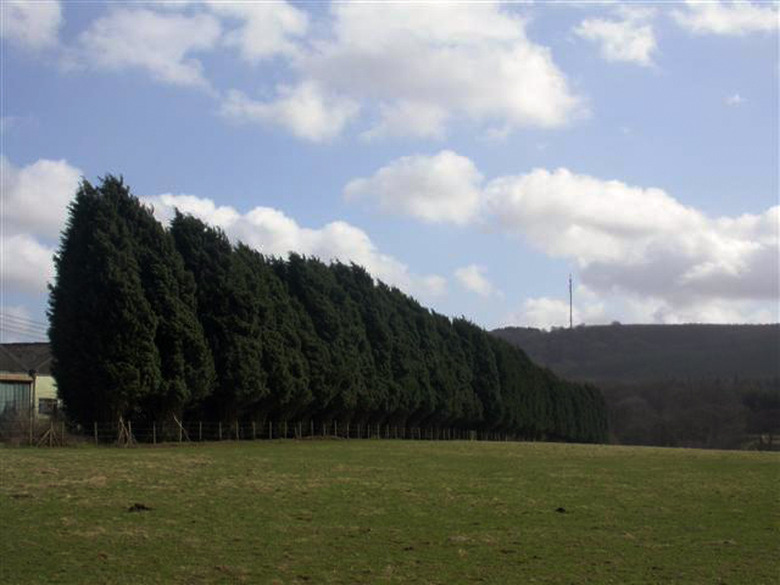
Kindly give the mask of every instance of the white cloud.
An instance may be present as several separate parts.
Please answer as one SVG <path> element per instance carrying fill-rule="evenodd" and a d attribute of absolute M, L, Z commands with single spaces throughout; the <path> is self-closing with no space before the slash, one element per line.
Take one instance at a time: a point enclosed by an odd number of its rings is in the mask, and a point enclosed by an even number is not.
<path fill-rule="evenodd" d="M 296 41 L 307 33 L 309 21 L 308 14 L 283 1 L 245 2 L 229 2 L 210 0 L 207 5 L 213 12 L 227 20 L 239 20 L 241 25 L 226 33 L 223 41 L 225 45 L 237 48 L 244 60 L 253 63 L 278 55 L 292 57 L 300 52 Z"/>
<path fill-rule="evenodd" d="M 523 126 L 558 127 L 584 111 L 581 100 L 572 93 L 562 72 L 555 65 L 549 50 L 528 40 L 525 33 L 525 21 L 494 3 L 455 4 L 335 3 L 330 6 L 330 18 L 311 28 L 316 32 L 291 48 L 291 68 L 298 81 L 276 87 L 276 96 L 269 100 L 256 100 L 236 91 L 229 92 L 221 111 L 233 120 L 282 125 L 299 138 L 316 141 L 328 140 L 341 133 L 360 111 L 374 118 L 360 136 L 368 140 L 392 137 L 439 139 L 445 137 L 448 123 L 457 119 L 479 124 L 500 125 L 508 132 Z"/>
<path fill-rule="evenodd" d="M 455 271 L 455 277 L 464 288 L 485 298 L 493 296 L 502 296 L 502 293 L 496 289 L 486 276 L 487 269 L 483 266 L 472 264 L 467 266 L 459 268 Z"/>
<path fill-rule="evenodd" d="M 331 140 L 341 133 L 342 129 L 357 115 L 359 107 L 354 101 L 324 92 L 317 83 L 307 82 L 295 87 L 283 86 L 278 87 L 279 97 L 275 100 L 267 102 L 253 100 L 238 90 L 231 90 L 221 105 L 221 115 L 238 122 L 249 122 L 267 125 L 277 125 L 288 129 L 297 137 L 316 142 Z"/>
<path fill-rule="evenodd" d="M 201 62 L 192 57 L 193 53 L 212 51 L 216 46 L 221 34 L 220 22 L 216 17 L 206 14 L 187 15 L 158 12 L 143 8 L 122 8 L 111 8 L 108 14 L 93 21 L 79 37 L 79 48 L 75 54 L 75 60 L 93 67 L 110 70 L 137 69 L 145 70 L 156 80 L 169 84 L 210 89 L 210 84 L 204 76 Z"/>
<path fill-rule="evenodd" d="M 372 128 L 364 132 L 361 137 L 367 140 L 406 136 L 425 139 L 443 139 L 446 133 L 447 111 L 439 105 L 427 103 L 418 103 L 402 100 L 391 105 L 385 104 L 380 104 L 380 121 Z"/>
<path fill-rule="evenodd" d="M 34 2 L 27 0 L 20 1 L 6 0 L 0 5 L 2 20 L 1 36 L 14 44 L 30 50 L 40 50 L 52 48 L 58 46 L 58 34 L 63 22 L 62 11 L 60 2 L 53 0 L 42 0 Z"/>
<path fill-rule="evenodd" d="M 734 94 L 726 97 L 724 101 L 726 105 L 731 106 L 740 106 L 747 101 L 738 93 Z"/>
<path fill-rule="evenodd" d="M 347 199 L 375 198 L 383 211 L 407 214 L 428 222 L 448 222 L 464 224 L 474 219 L 479 209 L 481 193 L 482 176 L 470 160 L 451 151 L 446 150 L 432 156 L 422 155 L 403 157 L 378 170 L 372 177 L 355 179 L 349 182 L 343 191 Z"/>
<path fill-rule="evenodd" d="M 523 19 L 495 2 L 461 4 L 439 3 L 412 4 L 400 3 L 338 3 L 332 5 L 333 31 L 331 39 L 314 43 L 314 49 L 303 56 L 298 65 L 300 74 L 353 99 L 384 103 L 383 120 L 391 113 L 403 112 L 406 121 L 421 117 L 430 121 L 432 112 L 446 112 L 448 117 L 462 117 L 479 123 L 502 124 L 514 128 L 525 126 L 556 127 L 566 123 L 581 110 L 581 101 L 570 91 L 566 78 L 554 63 L 550 51 L 527 38 Z M 437 113 L 425 136 L 440 134 L 442 114 Z M 419 136 L 419 131 L 412 124 L 404 123 L 393 131 Z M 412 108 L 420 108 L 423 113 L 413 114 Z M 380 121 L 377 128 L 385 128 L 384 122 Z"/>
<path fill-rule="evenodd" d="M 657 49 L 656 39 L 652 25 L 639 19 L 637 15 L 630 14 L 628 18 L 621 20 L 612 20 L 593 18 L 584 20 L 575 30 L 576 34 L 584 39 L 599 43 L 601 56 L 608 61 L 617 62 L 632 62 L 644 66 L 653 66 L 653 54 Z"/>
<path fill-rule="evenodd" d="M 220 99 L 221 113 L 236 122 L 278 125 L 304 140 L 323 141 L 336 137 L 363 113 L 360 137 L 368 140 L 403 137 L 443 139 L 449 124 L 457 122 L 481 126 L 477 131 L 500 128 L 504 135 L 524 126 L 550 128 L 563 126 L 586 111 L 582 99 L 573 92 L 563 72 L 555 64 L 549 49 L 528 39 L 525 19 L 518 15 L 517 8 L 494 2 L 466 3 L 332 3 L 326 12 L 306 11 L 286 2 L 211 2 L 109 7 L 107 14 L 92 21 L 63 59 L 64 64 L 111 70 L 139 69 L 164 83 L 205 89 Z M 233 48 L 244 62 L 255 63 L 282 56 L 280 77 L 251 94 L 235 89 L 221 93 L 214 89 L 197 55 Z"/>
<path fill-rule="evenodd" d="M 209 224 L 220 226 L 234 241 L 239 240 L 266 254 L 284 256 L 291 252 L 318 257 L 324 261 L 337 260 L 347 263 L 353 262 L 364 267 L 375 277 L 391 285 L 397 286 L 406 292 L 428 298 L 444 294 L 447 282 L 439 275 L 418 275 L 411 273 L 406 265 L 391 256 L 381 253 L 364 231 L 343 221 L 335 221 L 316 229 L 303 227 L 279 210 L 266 207 L 257 207 L 243 214 L 230 207 L 217 206 L 210 200 L 188 195 L 166 195 L 144 197 L 144 202 L 153 205 L 156 218 L 166 222 L 172 217 L 174 207 L 198 217 Z"/>
<path fill-rule="evenodd" d="M 217 206 L 212 200 L 190 195 L 176 195 L 168 193 L 145 198 L 144 202 L 151 205 L 156 218 L 166 226 L 174 218 L 176 208 L 182 213 L 192 215 L 201 219 L 216 227 L 226 230 L 240 220 L 241 216 L 234 208 L 227 206 Z"/>
<path fill-rule="evenodd" d="M 530 298 L 525 301 L 522 308 L 519 312 L 508 315 L 504 320 L 502 325 L 513 326 L 524 326 L 548 329 L 554 327 L 561 327 L 568 326 L 569 322 L 569 303 L 562 300 L 546 297 L 541 297 L 537 298 Z"/>
<path fill-rule="evenodd" d="M 694 34 L 701 35 L 712 34 L 717 35 L 742 36 L 752 33 L 777 31 L 780 27 L 780 18 L 777 3 L 766 3 L 762 4 L 742 1 L 732 2 L 696 2 L 688 0 L 685 10 L 676 10 L 672 12 L 672 16 L 679 26 Z"/>
<path fill-rule="evenodd" d="M 4 235 L 0 240 L 0 256 L 2 260 L 2 266 L 0 270 L 0 277 L 4 291 L 11 292 L 24 292 L 42 294 L 46 292 L 46 285 L 54 278 L 54 270 L 53 259 L 54 249 L 44 245 L 28 234 Z"/>
<path fill-rule="evenodd" d="M 655 307 L 648 314 L 658 321 L 699 316 L 703 318 L 744 313 L 746 319 L 765 311 L 768 303 L 780 299 L 780 205 L 759 214 L 713 218 L 678 201 L 661 189 L 640 187 L 573 173 L 566 169 L 536 169 L 521 175 L 497 177 L 484 185 L 482 176 L 470 160 L 447 150 L 434 156 L 404 157 L 388 164 L 368 179 L 353 179 L 344 190 L 347 197 L 375 197 L 381 209 L 405 214 L 426 221 L 448 221 L 461 224 L 484 223 L 506 233 L 521 236 L 549 256 L 576 261 L 581 283 L 601 298 L 612 297 L 637 298 Z M 603 308 L 603 302 L 593 298 L 581 318 L 595 318 Z M 529 307 L 537 312 L 554 307 L 549 302 Z"/>
<path fill-rule="evenodd" d="M 678 305 L 662 298 L 632 293 L 596 293 L 580 285 L 574 295 L 573 324 L 602 325 L 616 321 L 624 323 L 647 323 L 670 324 L 695 323 L 775 323 L 780 321 L 780 307 L 762 302 L 734 299 L 704 298 L 693 304 Z M 506 315 L 500 322 L 499 326 L 525 326 L 542 328 L 569 327 L 569 301 L 562 297 L 539 297 L 526 299 L 520 309 Z"/>
<path fill-rule="evenodd" d="M 0 165 L 3 226 L 5 233 L 27 233 L 50 240 L 57 238 L 62 227 L 67 213 L 67 206 L 75 195 L 82 172 L 63 160 L 57 161 L 42 159 L 22 168 L 16 167 L 4 156 L 0 154 Z"/>
<path fill-rule="evenodd" d="M 775 299 L 779 297 L 778 254 L 778 207 L 771 208 L 761 215 L 745 215 L 738 218 L 709 218 L 697 210 L 683 205 L 660 189 L 632 187 L 617 181 L 606 181 L 560 169 L 554 172 L 538 169 L 525 175 L 499 178 L 489 184 L 486 190 L 491 210 L 505 230 L 522 234 L 543 251 L 553 256 L 575 259 L 579 264 L 583 281 L 592 288 L 602 291 L 621 289 L 672 300 L 678 304 L 691 302 L 700 297 Z"/>
<path fill-rule="evenodd" d="M 55 243 L 64 224 L 68 205 L 75 195 L 82 172 L 63 160 L 57 161 L 42 159 L 21 168 L 14 165 L 4 156 L 0 155 L 0 201 L 0 219 L 2 226 L 0 233 L 0 280 L 4 292 L 45 293 L 47 284 L 54 276 L 53 256 Z"/>

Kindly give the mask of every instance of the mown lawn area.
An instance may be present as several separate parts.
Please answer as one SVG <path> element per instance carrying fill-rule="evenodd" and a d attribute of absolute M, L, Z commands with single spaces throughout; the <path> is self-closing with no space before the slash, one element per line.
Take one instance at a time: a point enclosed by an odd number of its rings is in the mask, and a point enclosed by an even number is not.
<path fill-rule="evenodd" d="M 780 458 L 777 454 L 530 443 L 422 442 L 383 440 L 293 440 L 131 448 L 0 449 L 0 583 L 44 583 L 443 583 L 588 583 L 773 584 L 780 578 Z"/>

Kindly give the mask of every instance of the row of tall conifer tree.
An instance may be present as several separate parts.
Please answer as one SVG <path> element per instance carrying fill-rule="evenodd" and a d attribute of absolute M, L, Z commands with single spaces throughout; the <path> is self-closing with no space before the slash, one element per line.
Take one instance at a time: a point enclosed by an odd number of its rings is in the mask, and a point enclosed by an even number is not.
<path fill-rule="evenodd" d="M 55 260 L 56 279 L 49 293 L 50 339 L 58 388 L 70 418 L 79 423 L 125 419 L 146 421 L 163 420 L 174 415 L 213 421 L 307 420 L 454 427 L 511 432 L 526 437 L 593 442 L 606 440 L 606 411 L 600 391 L 593 386 L 570 383 L 533 364 L 523 352 L 464 319 L 450 319 L 425 308 L 399 290 L 375 281 L 361 266 L 325 262 L 292 254 L 287 258 L 267 257 L 241 243 L 233 245 L 221 230 L 178 212 L 165 229 L 119 178 L 108 176 L 97 187 L 84 180 L 74 199 Z"/>

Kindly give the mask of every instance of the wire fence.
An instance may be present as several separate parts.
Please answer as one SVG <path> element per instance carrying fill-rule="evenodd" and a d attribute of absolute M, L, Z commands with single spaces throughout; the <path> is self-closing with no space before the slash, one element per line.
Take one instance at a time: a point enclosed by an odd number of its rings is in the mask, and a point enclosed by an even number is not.
<path fill-rule="evenodd" d="M 85 426 L 68 424 L 65 420 L 22 419 L 0 422 L 0 441 L 16 445 L 45 446 L 49 447 L 87 444 L 128 446 L 179 443 L 199 443 L 225 441 L 312 440 L 321 439 L 364 440 L 469 441 L 518 441 L 527 439 L 511 433 L 435 426 L 406 426 L 379 424 L 303 421 L 223 422 L 195 421 L 170 421 L 141 424 L 130 421 L 120 421 L 113 423 L 95 423 Z"/>

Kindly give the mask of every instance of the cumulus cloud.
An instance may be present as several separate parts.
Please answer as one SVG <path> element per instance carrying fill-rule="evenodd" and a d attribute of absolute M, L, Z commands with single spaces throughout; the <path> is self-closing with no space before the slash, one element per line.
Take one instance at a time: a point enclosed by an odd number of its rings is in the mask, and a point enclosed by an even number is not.
<path fill-rule="evenodd" d="M 4 156 L 0 156 L 1 193 L 2 207 L 0 238 L 0 278 L 4 292 L 45 293 L 47 283 L 53 278 L 54 272 L 53 262 L 54 244 L 64 224 L 68 204 L 75 195 L 81 175 L 81 171 L 63 160 L 57 161 L 42 159 L 23 167 L 17 167 Z"/>
<path fill-rule="evenodd" d="M 382 112 L 378 127 L 382 129 L 389 112 L 410 121 L 419 116 L 430 121 L 432 112 L 437 112 L 428 134 L 437 132 L 442 120 L 442 111 L 479 122 L 502 123 L 514 128 L 525 126 L 555 127 L 567 123 L 581 107 L 580 101 L 570 89 L 563 73 L 557 68 L 548 49 L 530 41 L 525 32 L 525 20 L 495 2 L 461 4 L 436 3 L 418 4 L 389 3 L 377 4 L 341 3 L 332 4 L 333 32 L 332 39 L 321 41 L 299 63 L 301 74 L 355 99 L 378 100 L 390 107 Z M 411 123 L 397 127 L 396 133 L 406 129 L 412 135 L 420 134 Z M 418 107 L 422 113 L 412 113 Z"/>
<path fill-rule="evenodd" d="M 487 224 L 497 230 L 522 237 L 549 256 L 575 261 L 582 284 L 601 297 L 618 295 L 652 301 L 654 319 L 669 321 L 691 317 L 714 318 L 718 306 L 724 316 L 746 311 L 746 319 L 765 311 L 767 303 L 780 299 L 780 205 L 758 214 L 713 218 L 692 207 L 685 205 L 661 189 L 632 186 L 618 180 L 606 180 L 565 170 L 536 169 L 519 175 L 497 177 L 487 183 L 470 160 L 447 150 L 433 156 L 404 157 L 388 164 L 368 179 L 353 179 L 344 190 L 347 198 L 370 197 L 383 209 L 401 213 L 426 221 L 446 221 L 462 224 Z M 546 302 L 528 307 L 530 312 L 550 311 L 555 305 Z M 601 302 L 597 298 L 590 304 L 597 309 Z M 591 318 L 599 312 L 583 312 Z"/>
<path fill-rule="evenodd" d="M 54 278 L 54 268 L 53 259 L 54 249 L 43 244 L 28 234 L 18 234 L 8 236 L 4 235 L 0 242 L 2 261 L 2 267 L 0 271 L 3 289 L 9 292 L 22 292 L 42 294 L 46 292 L 46 285 Z"/>
<path fill-rule="evenodd" d="M 554 327 L 561 327 L 568 326 L 569 320 L 569 303 L 563 300 L 547 297 L 540 297 L 526 299 L 520 311 L 511 314 L 504 318 L 503 326 L 522 326 L 546 329 Z"/>
<path fill-rule="evenodd" d="M 344 194 L 347 199 L 370 198 L 376 200 L 383 211 L 410 215 L 428 222 L 446 222 L 464 224 L 472 220 L 478 212 L 480 204 L 482 176 L 471 160 L 448 150 L 432 156 L 421 155 L 402 157 L 381 168 L 372 177 L 354 179 L 345 186 Z"/>
<path fill-rule="evenodd" d="M 587 111 L 582 100 L 572 89 L 548 48 L 532 41 L 526 34 L 526 21 L 514 7 L 495 2 L 465 3 L 331 3 L 326 10 L 306 11 L 288 2 L 226 2 L 210 1 L 109 7 L 106 14 L 92 21 L 62 57 L 67 66 L 118 71 L 132 69 L 143 71 L 161 83 L 205 89 L 219 99 L 221 113 L 236 122 L 278 125 L 304 140 L 325 141 L 338 135 L 361 114 L 361 137 L 368 140 L 404 137 L 441 140 L 452 122 L 465 122 L 486 129 L 499 128 L 506 134 L 523 127 L 560 128 Z M 257 94 L 234 90 L 216 91 L 199 57 L 227 49 L 252 65 L 278 57 L 283 80 L 260 86 Z"/>
<path fill-rule="evenodd" d="M 202 13 L 191 15 L 159 12 L 145 8 L 120 8 L 111 8 L 108 14 L 93 21 L 79 37 L 79 46 L 72 57 L 76 63 L 107 70 L 139 69 L 147 72 L 156 80 L 169 84 L 210 89 L 210 82 L 204 77 L 202 63 L 191 55 L 195 53 L 210 51 L 216 47 L 222 31 L 219 20 L 214 16 Z"/>
<path fill-rule="evenodd" d="M 231 90 L 221 105 L 221 115 L 237 122 L 247 122 L 278 126 L 288 129 L 297 137 L 315 142 L 331 140 L 341 133 L 344 127 L 357 115 L 359 108 L 358 104 L 352 100 L 328 93 L 317 84 L 312 82 L 306 82 L 296 86 L 280 86 L 277 91 L 278 97 L 274 100 L 265 102 L 254 100 L 237 90 Z"/>
<path fill-rule="evenodd" d="M 279 210 L 266 207 L 257 207 L 243 214 L 230 207 L 217 206 L 213 201 L 189 195 L 178 195 L 167 194 L 143 198 L 144 202 L 152 205 L 156 217 L 165 222 L 171 218 L 177 207 L 181 212 L 191 214 L 210 224 L 220 227 L 235 241 L 241 241 L 265 254 L 283 256 L 291 252 L 317 257 L 325 261 L 337 260 L 346 263 L 353 262 L 364 267 L 375 277 L 391 285 L 397 286 L 406 292 L 428 298 L 443 294 L 446 288 L 446 281 L 438 275 L 417 275 L 412 273 L 406 265 L 389 255 L 380 252 L 367 234 L 362 230 L 344 221 L 335 221 L 315 229 L 300 226 L 296 221 Z"/>
<path fill-rule="evenodd" d="M 632 293 L 611 294 L 594 292 L 581 285 L 574 294 L 573 325 L 602 325 L 614 322 L 674 324 L 693 323 L 775 323 L 780 321 L 780 309 L 770 304 L 747 300 L 711 298 L 700 299 L 694 304 L 678 305 L 662 298 Z M 518 310 L 509 313 L 500 321 L 499 326 L 523 326 L 543 328 L 569 327 L 569 309 L 568 300 L 561 297 L 542 296 L 526 299 Z"/>
<path fill-rule="evenodd" d="M 298 39 L 306 34 L 309 27 L 309 18 L 307 14 L 284 1 L 245 2 L 228 2 L 212 0 L 207 3 L 212 12 L 229 21 L 238 21 L 239 25 L 226 33 L 223 42 L 227 46 L 236 48 L 244 60 L 253 63 L 279 55 L 293 57 L 299 54 Z"/>
<path fill-rule="evenodd" d="M 615 62 L 631 62 L 644 66 L 653 66 L 653 53 L 658 49 L 653 28 L 651 24 L 645 20 L 648 12 L 624 12 L 626 18 L 621 20 L 594 18 L 586 19 L 573 30 L 577 35 L 584 39 L 598 43 L 600 47 L 600 53 L 605 60 Z"/>
<path fill-rule="evenodd" d="M 2 27 L 0 31 L 3 38 L 16 45 L 31 50 L 38 50 L 49 49 L 57 46 L 59 31 L 63 23 L 62 11 L 60 2 L 56 0 L 42 0 L 37 2 L 8 0 L 2 3 Z"/>
<path fill-rule="evenodd" d="M 386 104 L 380 104 L 380 121 L 371 128 L 361 134 L 362 139 L 371 140 L 392 137 L 402 137 L 406 136 L 424 139 L 443 139 L 446 133 L 446 125 L 448 114 L 446 109 L 436 104 L 400 100 L 392 105 Z"/>
<path fill-rule="evenodd" d="M 0 154 L 0 173 L 2 177 L 3 225 L 5 233 L 27 233 L 50 240 L 57 237 L 62 227 L 68 204 L 75 195 L 82 172 L 62 159 L 58 161 L 42 159 L 22 168 L 15 166 L 4 156 Z"/>
<path fill-rule="evenodd" d="M 699 35 L 713 35 L 742 36 L 752 33 L 770 32 L 777 31 L 780 26 L 780 16 L 776 2 L 762 4 L 744 1 L 724 2 L 696 2 L 688 0 L 685 9 L 674 10 L 671 15 L 678 25 L 691 33 Z"/>
<path fill-rule="evenodd" d="M 486 188 L 488 203 L 501 226 L 508 231 L 522 234 L 541 250 L 553 256 L 576 259 L 583 281 L 593 288 L 604 291 L 622 289 L 673 300 L 678 303 L 692 302 L 699 297 L 720 297 L 773 300 L 779 297 L 778 207 L 769 208 L 764 214 L 712 219 L 695 209 L 682 204 L 660 189 L 633 187 L 618 181 L 606 181 L 560 169 L 553 172 L 537 169 L 527 174 L 495 179 Z"/>
<path fill-rule="evenodd" d="M 236 120 L 279 124 L 303 139 L 318 141 L 338 135 L 360 111 L 373 120 L 360 136 L 369 140 L 392 137 L 442 139 L 451 120 L 458 119 L 489 125 L 500 125 L 508 131 L 524 126 L 560 127 L 585 110 L 581 99 L 573 93 L 547 48 L 534 43 L 526 37 L 524 20 L 493 2 L 465 4 L 333 3 L 328 18 L 310 29 L 319 31 L 289 46 L 291 72 L 297 77 L 294 83 L 278 86 L 274 98 L 259 101 L 234 91 L 228 94 L 221 111 Z"/>
<path fill-rule="evenodd" d="M 462 287 L 483 297 L 487 298 L 493 296 L 502 296 L 502 293 L 490 282 L 486 276 L 487 269 L 483 266 L 473 264 L 459 268 L 455 272 L 455 276 Z"/>

